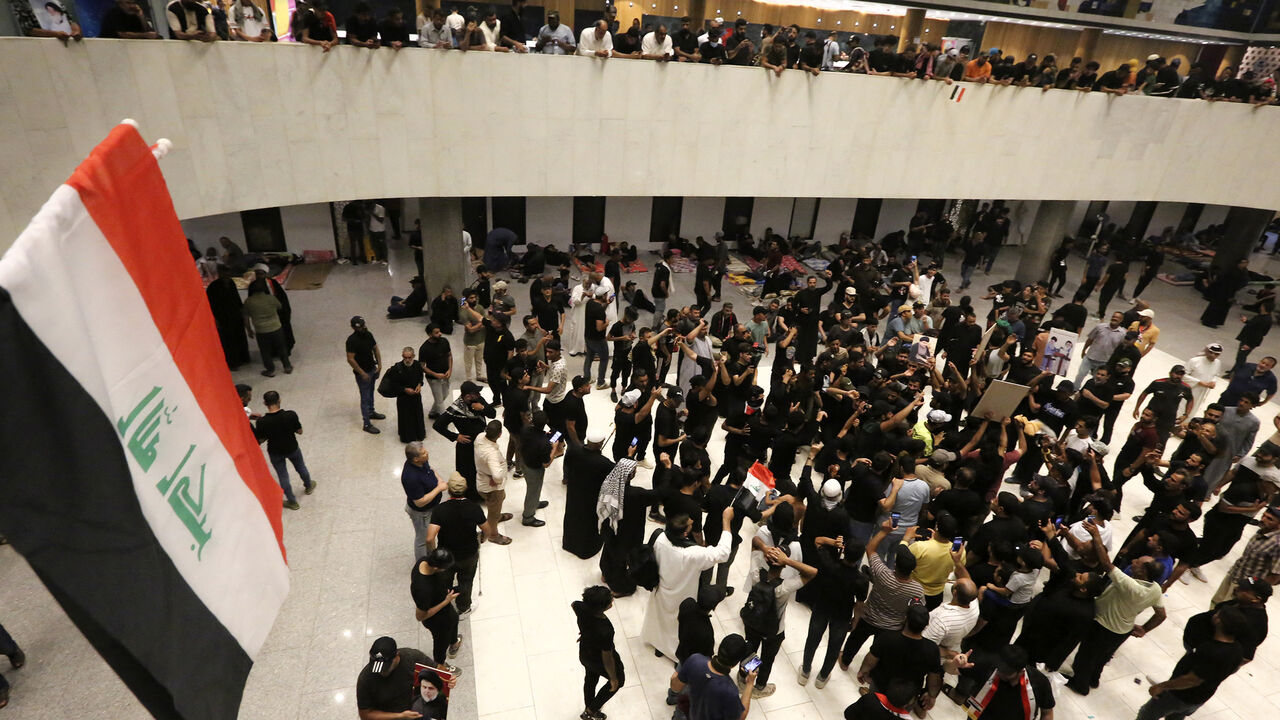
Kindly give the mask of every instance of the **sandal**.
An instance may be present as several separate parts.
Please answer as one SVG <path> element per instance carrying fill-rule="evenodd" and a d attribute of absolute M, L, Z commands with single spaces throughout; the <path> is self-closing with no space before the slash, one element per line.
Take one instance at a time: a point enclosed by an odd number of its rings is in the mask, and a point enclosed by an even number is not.
<path fill-rule="evenodd" d="M 500 535 L 495 536 L 491 537 L 487 541 L 498 545 L 503 546 L 511 544 L 512 540 L 511 538 L 506 536 Z"/>

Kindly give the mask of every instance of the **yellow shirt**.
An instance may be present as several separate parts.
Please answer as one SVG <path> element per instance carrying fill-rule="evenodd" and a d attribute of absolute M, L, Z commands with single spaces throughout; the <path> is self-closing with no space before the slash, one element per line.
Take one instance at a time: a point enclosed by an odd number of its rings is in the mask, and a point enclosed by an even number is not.
<path fill-rule="evenodd" d="M 1145 354 L 1150 348 L 1156 344 L 1160 332 L 1159 328 L 1152 323 L 1144 330 L 1137 321 L 1130 325 L 1129 330 L 1139 332 L 1140 336 L 1135 342 L 1136 347 Z"/>
<path fill-rule="evenodd" d="M 950 553 L 951 545 L 950 541 L 940 541 L 932 538 L 918 540 L 906 546 L 916 558 L 917 564 L 911 577 L 920 583 L 926 595 L 938 595 L 942 593 L 952 573 L 954 566 Z M 964 559 L 962 550 L 962 563 Z"/>

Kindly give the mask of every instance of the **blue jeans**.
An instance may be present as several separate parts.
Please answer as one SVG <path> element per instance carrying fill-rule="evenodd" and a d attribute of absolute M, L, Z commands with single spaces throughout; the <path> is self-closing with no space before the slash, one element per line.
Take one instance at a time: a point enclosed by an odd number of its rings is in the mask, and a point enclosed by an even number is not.
<path fill-rule="evenodd" d="M 272 466 L 275 470 L 280 485 L 288 502 L 296 502 L 296 498 L 292 490 L 288 469 L 286 461 L 291 462 L 302 480 L 305 489 L 309 489 L 313 483 L 299 447 L 292 452 L 286 455 L 280 455 L 268 454 Z"/>
<path fill-rule="evenodd" d="M 585 340 L 586 349 L 585 354 L 583 376 L 590 378 L 592 365 L 595 359 L 600 358 L 597 384 L 604 384 L 609 358 L 609 350 L 606 340 Z"/>
<path fill-rule="evenodd" d="M 356 373 L 355 378 L 359 390 L 361 414 L 364 425 L 369 425 L 371 416 L 374 412 L 374 393 L 375 383 L 378 376 L 376 372 L 369 372 L 367 381 L 363 379 Z"/>

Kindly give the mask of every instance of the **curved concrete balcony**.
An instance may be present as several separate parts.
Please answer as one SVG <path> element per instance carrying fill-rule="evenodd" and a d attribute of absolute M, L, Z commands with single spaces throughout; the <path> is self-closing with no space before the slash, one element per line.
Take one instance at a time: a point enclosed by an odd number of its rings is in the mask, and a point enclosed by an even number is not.
<path fill-rule="evenodd" d="M 792 70 L 778 78 L 763 69 L 568 57 L 339 47 L 326 55 L 313 46 L 94 39 L 71 44 L 31 38 L 0 39 L 0 145 L 6 169 L 0 181 L 0 248 L 8 245 L 44 200 L 115 123 L 132 116 L 148 138 L 169 137 L 176 147 L 162 162 L 180 218 L 257 208 L 370 197 L 544 195 L 958 198 L 1158 200 L 1274 208 L 1280 205 L 1280 107 L 963 84 L 961 102 L 944 83 L 827 73 L 818 77 Z"/>

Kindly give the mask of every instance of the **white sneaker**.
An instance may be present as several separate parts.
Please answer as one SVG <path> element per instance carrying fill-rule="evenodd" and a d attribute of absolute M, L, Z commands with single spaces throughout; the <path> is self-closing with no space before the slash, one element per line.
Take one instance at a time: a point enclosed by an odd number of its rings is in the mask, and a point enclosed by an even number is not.
<path fill-rule="evenodd" d="M 1203 583 L 1207 583 L 1207 579 L 1201 570 L 1197 567 L 1191 567 L 1190 570 L 1191 575 L 1201 582 Z"/>
<path fill-rule="evenodd" d="M 762 688 L 757 686 L 752 689 L 752 698 L 762 698 L 771 696 L 776 690 L 776 684 L 770 683 Z"/>
<path fill-rule="evenodd" d="M 815 681 L 815 688 L 820 690 L 825 687 L 828 681 L 829 677 L 819 674 Z"/>
<path fill-rule="evenodd" d="M 654 468 L 654 465 L 651 460 L 645 459 L 637 462 L 638 466 L 643 468 L 650 469 Z"/>
<path fill-rule="evenodd" d="M 800 686 L 805 686 L 809 679 L 811 673 L 805 672 L 802 668 L 797 670 L 797 681 Z"/>

